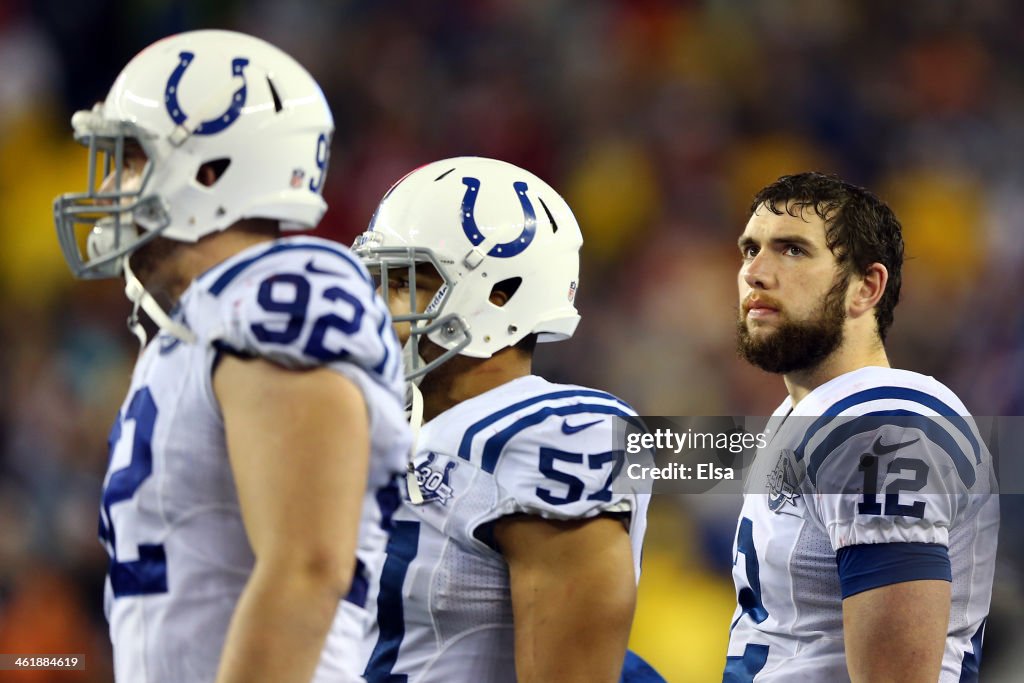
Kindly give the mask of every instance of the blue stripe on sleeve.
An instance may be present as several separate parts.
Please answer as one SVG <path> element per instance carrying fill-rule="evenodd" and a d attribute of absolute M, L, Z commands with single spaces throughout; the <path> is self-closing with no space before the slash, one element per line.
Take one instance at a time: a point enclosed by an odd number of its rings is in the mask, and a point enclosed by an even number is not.
<path fill-rule="evenodd" d="M 935 422 L 935 417 L 925 416 L 903 410 L 892 410 L 870 413 L 856 417 L 837 427 L 812 451 L 807 470 L 807 474 L 812 485 L 816 484 L 816 476 L 819 469 L 830 454 L 850 438 L 856 435 L 875 431 L 885 426 L 892 426 L 920 430 L 926 438 L 940 447 L 952 459 L 960 479 L 969 488 L 974 485 L 976 478 L 974 467 L 957 442 L 949 432 Z M 842 493 L 842 491 L 829 491 L 826 493 Z"/>
<path fill-rule="evenodd" d="M 966 420 L 949 406 L 932 395 L 905 387 L 883 386 L 862 391 L 851 395 L 830 406 L 808 429 L 802 441 L 795 451 L 796 460 L 802 460 L 806 446 L 817 432 L 845 410 L 859 404 L 877 400 L 903 400 L 916 402 L 931 409 L 938 414 L 948 419 L 965 437 L 972 447 L 976 463 L 981 464 L 981 451 L 978 441 Z"/>
<path fill-rule="evenodd" d="M 606 392 L 591 390 L 572 389 L 538 395 L 511 405 L 477 422 L 468 428 L 461 440 L 458 455 L 465 460 L 470 460 L 472 442 L 476 435 L 488 427 L 519 410 L 544 401 L 568 398 L 599 398 L 613 401 L 623 406 L 631 412 L 635 412 L 630 406 L 613 395 Z"/>
<path fill-rule="evenodd" d="M 275 243 L 273 246 L 258 254 L 233 265 L 220 275 L 209 289 L 210 293 L 217 296 L 239 275 L 252 264 L 268 256 L 286 251 L 301 250 L 306 250 L 327 252 L 348 262 L 360 278 L 368 283 L 372 283 L 365 271 L 352 256 L 339 249 L 323 244 L 297 243 Z"/>
<path fill-rule="evenodd" d="M 843 600 L 862 592 L 897 583 L 920 580 L 939 580 L 952 581 L 951 566 L 947 547 L 939 544 L 901 543 L 862 544 L 845 547 L 838 551 L 836 557 Z"/>
<path fill-rule="evenodd" d="M 551 406 L 545 407 L 518 420 L 489 438 L 484 447 L 481 466 L 484 471 L 490 473 L 494 472 L 501 454 L 508 442 L 517 434 L 524 430 L 541 422 L 551 416 L 562 416 L 586 413 L 608 414 L 622 417 L 628 420 L 636 420 L 634 416 L 618 407 L 601 404 L 575 404 L 556 407 Z"/>

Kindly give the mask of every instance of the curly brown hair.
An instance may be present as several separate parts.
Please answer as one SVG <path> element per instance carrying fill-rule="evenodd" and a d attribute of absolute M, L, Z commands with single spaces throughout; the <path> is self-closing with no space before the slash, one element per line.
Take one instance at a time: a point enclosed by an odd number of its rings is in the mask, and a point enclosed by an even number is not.
<path fill-rule="evenodd" d="M 872 192 L 844 181 L 836 176 L 817 172 L 806 172 L 782 177 L 757 192 L 749 208 L 753 214 L 762 205 L 777 215 L 784 213 L 798 217 L 804 208 L 810 208 L 825 222 L 825 237 L 827 245 L 846 272 L 864 275 L 871 264 L 880 262 L 888 270 L 888 283 L 875 309 L 875 316 L 879 337 L 884 341 L 894 319 L 894 311 L 900 296 L 904 250 L 901 225 L 891 208 Z"/>

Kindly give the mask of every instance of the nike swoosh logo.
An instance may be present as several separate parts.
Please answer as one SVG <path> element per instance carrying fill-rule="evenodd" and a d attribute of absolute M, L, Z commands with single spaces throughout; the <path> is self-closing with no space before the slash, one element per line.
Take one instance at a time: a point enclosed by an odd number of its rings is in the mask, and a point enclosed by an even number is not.
<path fill-rule="evenodd" d="M 569 424 L 567 420 L 563 420 L 561 427 L 562 433 L 567 435 L 579 432 L 602 422 L 602 420 L 595 420 L 595 421 L 574 426 Z"/>
<path fill-rule="evenodd" d="M 312 274 L 330 275 L 338 277 L 344 277 L 341 273 L 334 271 L 321 269 L 316 267 L 312 258 L 311 258 L 304 267 L 306 271 Z"/>
<path fill-rule="evenodd" d="M 166 335 L 162 334 L 159 337 L 161 355 L 169 353 L 175 349 L 182 341 L 178 338 L 168 334 Z"/>
<path fill-rule="evenodd" d="M 921 438 L 916 438 L 912 440 L 888 445 L 882 443 L 880 435 L 876 439 L 872 447 L 872 451 L 879 456 L 888 454 L 918 442 Z"/>

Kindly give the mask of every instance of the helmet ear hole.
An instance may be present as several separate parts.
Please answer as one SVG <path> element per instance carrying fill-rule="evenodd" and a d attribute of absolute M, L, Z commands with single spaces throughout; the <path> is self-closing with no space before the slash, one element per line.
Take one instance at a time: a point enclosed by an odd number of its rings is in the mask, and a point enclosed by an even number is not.
<path fill-rule="evenodd" d="M 231 158 L 220 158 L 203 163 L 199 168 L 196 175 L 196 181 L 207 187 L 212 187 L 224 174 L 231 163 Z"/>
<path fill-rule="evenodd" d="M 508 278 L 497 283 L 493 286 L 489 298 L 492 304 L 502 307 L 508 303 L 519 288 L 522 283 L 522 277 Z"/>

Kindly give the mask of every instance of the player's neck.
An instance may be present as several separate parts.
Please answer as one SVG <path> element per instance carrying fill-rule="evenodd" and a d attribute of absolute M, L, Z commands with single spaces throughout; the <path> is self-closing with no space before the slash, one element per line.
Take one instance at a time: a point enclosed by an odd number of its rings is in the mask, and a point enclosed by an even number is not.
<path fill-rule="evenodd" d="M 171 257 L 159 264 L 150 273 L 138 274 L 143 283 L 153 296 L 171 306 L 176 305 L 185 291 L 196 277 L 251 246 L 272 240 L 273 236 L 264 234 L 230 229 L 206 236 L 194 244 L 180 243 Z"/>
<path fill-rule="evenodd" d="M 815 367 L 805 370 L 788 373 L 783 377 L 793 405 L 795 406 L 816 388 L 835 378 L 865 367 L 891 367 L 883 345 L 875 334 L 871 338 L 854 343 L 854 339 L 847 339 L 837 350 Z"/>
<path fill-rule="evenodd" d="M 532 371 L 532 356 L 514 348 L 506 348 L 494 354 L 491 358 L 477 359 L 458 355 L 428 375 L 420 387 L 424 402 L 424 421 L 428 421 L 456 405 L 521 377 L 528 376 Z"/>

